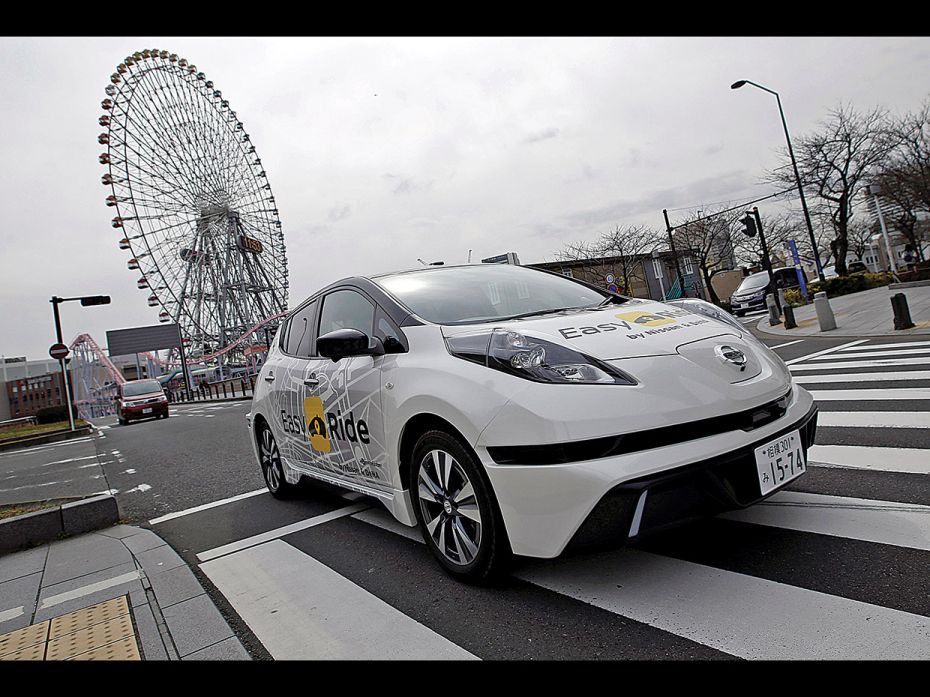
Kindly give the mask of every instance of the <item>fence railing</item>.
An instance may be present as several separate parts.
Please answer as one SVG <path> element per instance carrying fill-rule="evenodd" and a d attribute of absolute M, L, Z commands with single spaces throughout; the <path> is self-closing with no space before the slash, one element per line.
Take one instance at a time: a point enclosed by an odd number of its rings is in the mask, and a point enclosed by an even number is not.
<path fill-rule="evenodd" d="M 191 389 L 190 400 L 186 390 L 179 388 L 165 391 L 170 403 L 180 403 L 235 398 L 251 398 L 254 391 L 255 375 L 242 378 L 234 378 L 214 383 L 204 384 Z"/>

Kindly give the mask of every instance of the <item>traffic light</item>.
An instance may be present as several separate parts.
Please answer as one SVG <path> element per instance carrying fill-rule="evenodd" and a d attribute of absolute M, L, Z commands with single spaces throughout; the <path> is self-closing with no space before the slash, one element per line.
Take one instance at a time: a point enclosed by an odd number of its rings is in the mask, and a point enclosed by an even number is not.
<path fill-rule="evenodd" d="M 752 237 L 756 235 L 757 231 L 756 223 L 751 214 L 747 213 L 740 221 L 744 226 L 743 233 L 749 237 Z"/>
<path fill-rule="evenodd" d="M 110 304 L 111 301 L 110 296 L 88 296 L 80 298 L 81 306 L 90 306 L 95 305 Z"/>

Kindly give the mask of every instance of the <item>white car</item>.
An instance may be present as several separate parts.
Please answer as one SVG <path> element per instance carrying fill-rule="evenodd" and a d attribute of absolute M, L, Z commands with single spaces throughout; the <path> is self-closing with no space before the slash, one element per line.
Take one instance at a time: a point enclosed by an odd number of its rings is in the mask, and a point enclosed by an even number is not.
<path fill-rule="evenodd" d="M 815 436 L 817 410 L 808 391 L 794 385 L 783 361 L 735 323 L 722 322 L 708 315 L 661 303 L 618 296 L 578 280 L 527 267 L 489 264 L 430 268 L 340 281 L 314 294 L 283 321 L 259 377 L 248 422 L 253 448 L 271 494 L 289 496 L 304 475 L 377 498 L 401 524 L 419 527 L 433 555 L 455 577 L 481 581 L 503 570 L 512 554 L 549 558 L 575 547 L 634 540 L 642 534 L 687 519 L 756 503 L 806 471 L 806 453 Z"/>

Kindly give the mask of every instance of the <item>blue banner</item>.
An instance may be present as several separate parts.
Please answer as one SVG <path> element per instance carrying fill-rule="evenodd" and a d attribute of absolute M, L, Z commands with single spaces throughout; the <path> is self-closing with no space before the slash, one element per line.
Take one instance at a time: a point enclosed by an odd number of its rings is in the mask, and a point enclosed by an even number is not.
<path fill-rule="evenodd" d="M 793 240 L 789 240 L 788 244 L 793 260 L 802 295 L 806 298 L 808 294 L 805 276 L 801 265 L 796 242 Z"/>

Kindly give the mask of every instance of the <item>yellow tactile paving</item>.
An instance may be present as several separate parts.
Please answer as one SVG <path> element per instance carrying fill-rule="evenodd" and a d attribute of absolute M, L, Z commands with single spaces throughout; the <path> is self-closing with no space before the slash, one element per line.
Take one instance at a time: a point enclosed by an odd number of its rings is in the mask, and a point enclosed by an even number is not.
<path fill-rule="evenodd" d="M 122 639 L 133 636 L 133 627 L 129 615 L 125 615 L 100 623 L 96 624 L 49 641 L 45 660 L 63 660 L 98 648 Z"/>
<path fill-rule="evenodd" d="M 44 660 L 45 650 L 46 646 L 44 642 L 20 650 L 0 657 L 0 661 Z"/>
<path fill-rule="evenodd" d="M 126 595 L 54 618 L 0 636 L 0 660 L 141 660 Z"/>
<path fill-rule="evenodd" d="M 25 627 L 2 635 L 0 635 L 0 657 L 19 652 L 23 650 L 36 645 L 40 645 L 43 653 L 49 630 L 49 621 L 47 620 L 41 623 Z"/>
<path fill-rule="evenodd" d="M 49 642 L 60 637 L 121 616 L 129 614 L 129 608 L 125 595 L 114 599 L 57 617 L 52 619 L 49 634 Z"/>
<path fill-rule="evenodd" d="M 114 642 L 77 655 L 66 660 L 141 660 L 136 641 L 133 636 L 129 636 Z"/>

